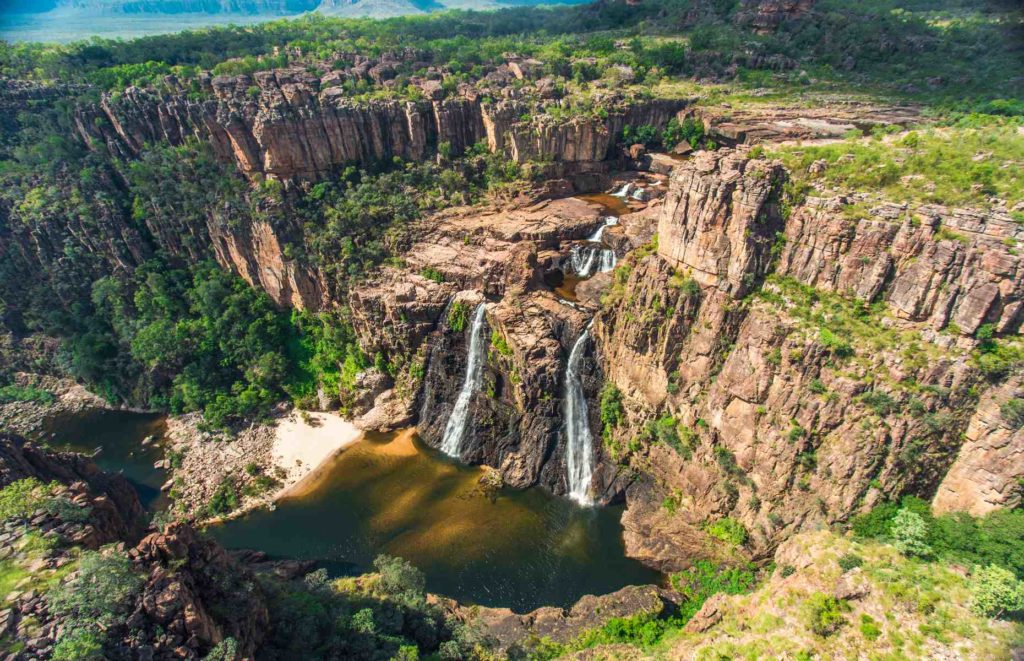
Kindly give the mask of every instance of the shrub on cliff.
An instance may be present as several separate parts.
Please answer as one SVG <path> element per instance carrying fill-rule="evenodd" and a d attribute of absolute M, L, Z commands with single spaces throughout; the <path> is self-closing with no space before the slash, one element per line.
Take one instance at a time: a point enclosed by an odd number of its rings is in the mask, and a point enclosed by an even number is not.
<path fill-rule="evenodd" d="M 380 576 L 378 585 L 385 594 L 402 598 L 408 601 L 422 600 L 425 593 L 426 578 L 423 572 L 403 558 L 380 554 L 375 559 L 373 563 L 374 567 Z"/>
<path fill-rule="evenodd" d="M 909 556 L 926 557 L 932 555 L 932 549 L 927 543 L 928 527 L 921 515 L 906 509 L 900 509 L 892 520 L 890 531 L 894 546 L 902 553 Z"/>
<path fill-rule="evenodd" d="M 842 614 L 845 604 L 831 595 L 818 592 L 810 595 L 803 604 L 801 610 L 804 623 L 812 632 L 819 636 L 826 637 L 835 633 L 846 622 Z"/>
<path fill-rule="evenodd" d="M 925 524 L 927 532 L 924 542 L 932 551 L 934 557 L 968 565 L 983 565 L 996 564 L 1010 570 L 1024 580 L 1024 509 L 999 509 L 982 517 L 974 517 L 962 512 L 933 516 L 928 502 L 916 497 L 905 497 L 898 503 L 885 503 L 875 507 L 868 513 L 855 517 L 850 524 L 856 537 L 891 541 L 893 522 L 898 512 L 905 510 L 918 515 Z"/>
<path fill-rule="evenodd" d="M 972 596 L 971 608 L 975 613 L 987 617 L 998 617 L 1004 614 L 1018 612 L 1024 609 L 1024 582 L 1020 581 L 1008 570 L 995 565 L 990 565 L 986 567 L 975 566 L 972 572 L 970 588 Z"/>
<path fill-rule="evenodd" d="M 134 608 L 144 584 L 144 578 L 127 557 L 113 553 L 106 554 L 93 551 L 85 551 L 79 563 L 77 576 L 68 584 L 50 591 L 46 597 L 50 610 L 62 620 L 63 632 L 57 641 L 53 658 L 80 659 L 98 658 L 107 631 L 121 625 Z"/>
<path fill-rule="evenodd" d="M 704 529 L 707 534 L 737 546 L 742 546 L 747 540 L 748 532 L 741 522 L 731 517 L 725 517 L 705 525 Z"/>
<path fill-rule="evenodd" d="M 1024 427 L 1024 399 L 1015 397 L 1002 404 L 1000 408 L 1000 413 L 1002 418 L 1011 429 L 1018 430 Z"/>

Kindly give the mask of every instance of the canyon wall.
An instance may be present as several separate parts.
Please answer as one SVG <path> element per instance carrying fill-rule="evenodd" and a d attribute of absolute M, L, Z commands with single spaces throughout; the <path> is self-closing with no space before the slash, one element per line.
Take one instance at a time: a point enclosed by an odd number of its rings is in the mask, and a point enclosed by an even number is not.
<path fill-rule="evenodd" d="M 795 530 L 845 519 L 865 507 L 909 492 L 935 498 L 938 508 L 981 512 L 1018 499 L 1016 481 L 1024 472 L 1011 430 L 998 421 L 997 408 L 1016 388 L 987 395 L 975 414 L 978 395 L 988 386 L 971 358 L 975 332 L 984 324 L 1004 335 L 1020 332 L 1021 260 L 1007 240 L 1024 238 L 1020 227 L 1003 214 L 881 204 L 859 219 L 846 214 L 846 199 L 809 200 L 793 209 L 783 190 L 785 173 L 777 166 L 725 150 L 701 154 L 677 168 L 658 222 L 657 252 L 632 258 L 623 288 L 613 289 L 595 326 L 602 371 L 622 393 L 628 419 L 610 433 L 621 463 L 650 476 L 661 493 L 679 503 L 676 517 L 655 511 L 626 516 L 627 542 L 635 537 L 638 552 L 661 532 L 687 523 L 694 534 L 710 519 L 730 515 L 747 526 L 753 553 L 766 553 Z M 649 422 L 657 417 L 673 430 L 671 443 L 650 431 Z"/>
<path fill-rule="evenodd" d="M 95 149 L 103 149 L 123 159 L 138 154 L 148 142 L 178 144 L 193 136 L 211 144 L 219 157 L 233 162 L 246 175 L 262 174 L 284 180 L 316 180 L 327 176 L 345 164 L 370 165 L 396 157 L 419 162 L 433 156 L 440 144 L 447 143 L 455 155 L 484 140 L 492 152 L 503 152 L 516 162 L 553 161 L 582 164 L 609 159 L 616 139 L 625 124 L 662 126 L 687 103 L 669 99 L 636 100 L 610 105 L 605 117 L 583 116 L 559 121 L 538 111 L 537 102 L 520 99 L 501 99 L 494 101 L 471 89 L 460 95 L 434 100 L 354 100 L 332 73 L 320 78 L 301 69 L 280 69 L 239 76 L 199 76 L 200 94 L 188 93 L 183 83 L 170 78 L 171 93 L 131 87 L 115 97 L 107 95 L 99 105 L 80 108 L 75 123 L 80 136 Z"/>

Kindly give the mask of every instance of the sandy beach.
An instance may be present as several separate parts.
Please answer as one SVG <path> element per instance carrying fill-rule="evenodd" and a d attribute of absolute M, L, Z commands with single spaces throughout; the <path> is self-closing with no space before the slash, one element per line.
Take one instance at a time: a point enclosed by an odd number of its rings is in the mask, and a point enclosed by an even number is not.
<path fill-rule="evenodd" d="M 292 411 L 289 415 L 278 420 L 271 452 L 274 465 L 287 471 L 287 476 L 281 489 L 274 495 L 273 500 L 277 500 L 288 495 L 303 483 L 313 478 L 335 455 L 359 440 L 363 433 L 351 422 L 334 413 Z"/>

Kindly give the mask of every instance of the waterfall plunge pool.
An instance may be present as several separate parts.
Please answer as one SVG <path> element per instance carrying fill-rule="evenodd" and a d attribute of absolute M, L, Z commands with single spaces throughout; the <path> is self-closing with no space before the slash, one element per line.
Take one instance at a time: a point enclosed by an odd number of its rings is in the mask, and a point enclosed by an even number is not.
<path fill-rule="evenodd" d="M 356 574 L 372 570 L 372 559 L 381 552 L 404 557 L 426 572 L 428 590 L 469 603 L 508 608 L 521 613 L 543 606 L 568 606 L 587 594 L 604 594 L 628 585 L 662 583 L 662 575 L 625 556 L 620 521 L 622 506 L 603 508 L 583 507 L 538 488 L 519 490 L 504 488 L 490 495 L 478 485 L 483 470 L 461 464 L 422 443 L 410 429 L 399 433 L 369 435 L 337 456 L 271 510 L 258 510 L 239 519 L 208 527 L 206 532 L 229 549 L 258 549 L 277 559 L 312 560 L 335 576 Z M 53 418 L 34 438 L 52 447 L 90 454 L 98 447 L 103 448 L 95 459 L 103 470 L 122 472 L 139 492 L 144 505 L 151 510 L 164 506 L 159 487 L 168 477 L 152 464 L 162 458 L 159 442 L 141 445 L 147 436 L 161 437 L 165 424 L 161 415 L 113 411 L 95 411 Z"/>
<path fill-rule="evenodd" d="M 662 575 L 625 556 L 620 521 L 622 507 L 587 508 L 535 488 L 519 491 L 506 488 L 489 495 L 478 484 L 482 469 L 465 466 L 422 444 L 411 429 L 399 433 L 370 435 L 335 458 L 328 467 L 271 511 L 259 510 L 242 518 L 208 528 L 207 532 L 228 548 L 262 550 L 272 557 L 312 560 L 335 576 L 368 571 L 376 554 L 383 553 L 404 557 L 426 573 L 428 590 L 468 603 L 508 608 L 521 613 L 546 605 L 567 607 L 586 594 L 604 594 L 628 585 L 661 583 Z"/>

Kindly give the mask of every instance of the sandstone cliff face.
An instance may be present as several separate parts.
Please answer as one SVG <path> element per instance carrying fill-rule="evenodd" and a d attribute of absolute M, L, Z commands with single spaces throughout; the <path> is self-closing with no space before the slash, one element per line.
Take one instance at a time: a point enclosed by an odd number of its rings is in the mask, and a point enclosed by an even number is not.
<path fill-rule="evenodd" d="M 955 461 L 939 486 L 933 501 L 935 512 L 964 511 L 979 517 L 997 508 L 1016 507 L 1021 501 L 1021 480 L 1024 476 L 1024 429 L 1013 429 L 1000 413 L 1000 406 L 1020 391 L 1020 379 L 1016 378 L 984 394 L 966 429 L 964 442 Z"/>
<path fill-rule="evenodd" d="M 650 476 L 678 506 L 671 517 L 648 506 L 657 496 L 637 494 L 626 514 L 629 551 L 659 563 L 671 562 L 682 535 L 698 535 L 704 521 L 729 514 L 746 525 L 754 554 L 766 553 L 795 530 L 842 519 L 882 499 L 910 492 L 928 496 L 961 454 L 936 502 L 982 510 L 1015 497 L 1012 482 L 1021 470 L 1011 433 L 994 422 L 998 405 L 983 403 L 970 426 L 977 388 L 985 386 L 965 351 L 974 345 L 969 336 L 985 322 L 1009 334 L 1019 330 L 1020 265 L 1001 240 L 1019 231 L 1000 216 L 932 208 L 914 210 L 923 220 L 893 218 L 891 206 L 873 210 L 871 219 L 849 220 L 839 212 L 840 202 L 812 200 L 783 220 L 781 190 L 784 174 L 775 165 L 748 161 L 741 153 L 702 153 L 676 170 L 659 219 L 657 255 L 644 250 L 630 257 L 623 288 L 613 287 L 594 329 L 603 373 L 622 393 L 626 419 L 609 433 L 615 459 Z M 680 440 L 674 444 L 660 441 L 644 426 L 654 418 L 668 418 Z M 960 434 L 966 429 L 968 441 L 961 451 Z M 997 466 L 979 474 L 982 461 Z"/>
<path fill-rule="evenodd" d="M 621 110 L 611 110 L 607 119 L 577 119 L 562 123 L 522 117 L 538 114 L 528 102 L 511 99 L 488 102 L 477 93 L 443 99 L 419 101 L 381 100 L 357 103 L 327 75 L 322 79 L 301 69 L 280 69 L 235 77 L 204 77 L 199 80 L 207 99 L 192 100 L 184 93 L 159 94 L 151 90 L 130 88 L 116 99 L 108 97 L 96 108 L 81 108 L 75 125 L 83 139 L 95 148 L 102 148 L 121 158 L 137 154 L 147 142 L 179 144 L 191 136 L 210 143 L 221 158 L 234 161 L 244 174 L 260 173 L 284 180 L 321 178 L 342 165 L 381 162 L 397 157 L 418 162 L 432 155 L 440 144 L 448 143 L 456 154 L 483 140 L 494 151 L 505 151 L 514 161 L 541 160 L 587 163 L 608 159 L 616 137 L 625 124 L 663 126 L 686 102 L 668 100 L 638 101 Z"/>
<path fill-rule="evenodd" d="M 811 201 L 793 214 L 785 229 L 785 245 L 777 271 L 823 291 L 836 292 L 868 301 L 884 300 L 898 319 L 921 323 L 935 332 L 951 326 L 965 336 L 973 335 L 982 324 L 993 324 L 997 333 L 1017 333 L 1024 318 L 1024 259 L 1009 246 L 1024 237 L 1024 228 L 1005 214 L 950 209 L 932 205 L 911 208 L 895 205 L 881 205 L 872 209 L 868 218 L 852 220 L 842 214 L 844 198 Z"/>

